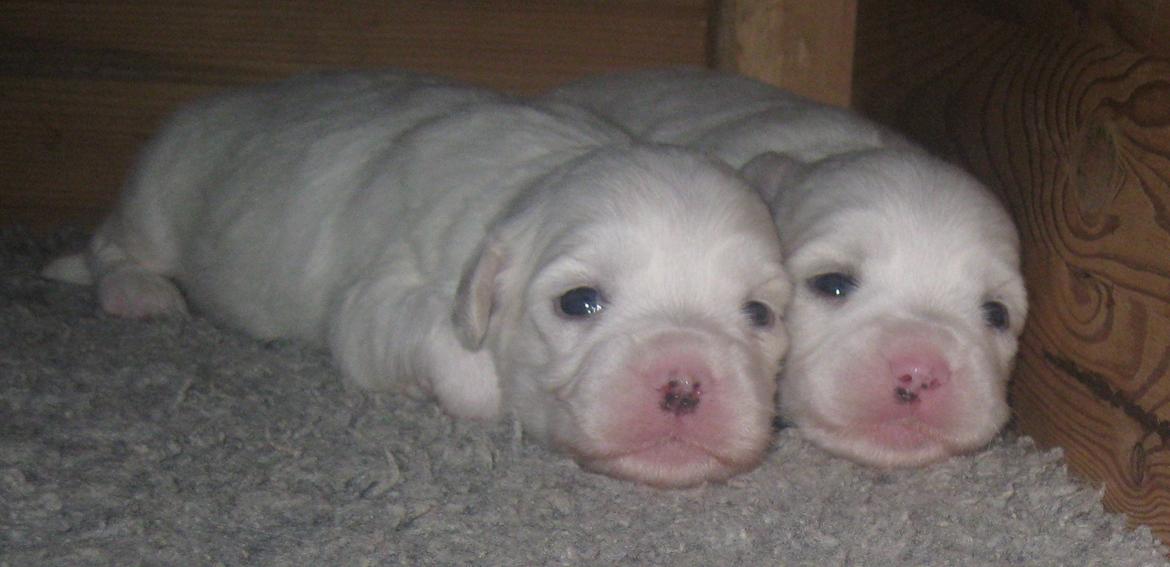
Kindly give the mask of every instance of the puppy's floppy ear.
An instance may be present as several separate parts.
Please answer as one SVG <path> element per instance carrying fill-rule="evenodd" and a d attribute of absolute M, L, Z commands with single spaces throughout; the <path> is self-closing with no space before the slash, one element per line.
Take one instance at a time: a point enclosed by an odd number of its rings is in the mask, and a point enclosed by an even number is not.
<path fill-rule="evenodd" d="M 497 237 L 489 236 L 481 247 L 475 259 L 464 269 L 456 294 L 453 321 L 457 335 L 464 346 L 470 350 L 478 350 L 482 344 L 487 332 L 496 297 L 500 274 L 507 265 L 507 257 L 504 247 Z"/>
<path fill-rule="evenodd" d="M 803 176 L 808 167 L 806 163 L 792 156 L 775 152 L 766 152 L 753 158 L 740 169 L 741 175 L 754 187 L 769 206 L 773 205 L 782 190 Z"/>

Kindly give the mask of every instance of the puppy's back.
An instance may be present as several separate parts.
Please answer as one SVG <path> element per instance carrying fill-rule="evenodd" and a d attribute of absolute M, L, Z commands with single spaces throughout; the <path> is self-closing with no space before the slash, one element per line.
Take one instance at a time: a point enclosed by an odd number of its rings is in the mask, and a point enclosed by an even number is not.
<path fill-rule="evenodd" d="M 409 73 L 323 73 L 237 91 L 196 103 L 177 113 L 145 149 L 116 209 L 95 233 L 87 266 L 101 287 L 101 276 L 128 266 L 177 282 L 191 303 L 255 335 L 321 339 L 326 310 L 336 293 L 373 262 L 397 259 L 401 264 L 418 255 L 410 248 L 430 235 L 455 228 L 458 243 L 425 265 L 394 265 L 405 273 L 458 269 L 483 226 L 511 196 L 488 190 L 523 185 L 519 178 L 542 170 L 539 160 L 566 148 L 583 148 L 608 138 L 609 130 L 590 127 L 580 116 L 543 110 L 494 92 Z M 63 276 L 73 276 L 82 263 L 69 258 L 53 265 Z M 183 301 L 167 298 L 163 310 L 172 312 Z"/>
<path fill-rule="evenodd" d="M 846 152 L 881 147 L 910 147 L 900 136 L 843 109 L 819 103 L 744 76 L 696 68 L 674 68 L 618 73 L 591 77 L 563 86 L 548 93 L 545 98 L 579 105 L 607 118 L 637 136 L 654 141 L 688 146 L 714 154 L 735 167 L 741 167 L 753 158 L 766 152 L 780 152 L 805 161 L 811 161 Z"/>

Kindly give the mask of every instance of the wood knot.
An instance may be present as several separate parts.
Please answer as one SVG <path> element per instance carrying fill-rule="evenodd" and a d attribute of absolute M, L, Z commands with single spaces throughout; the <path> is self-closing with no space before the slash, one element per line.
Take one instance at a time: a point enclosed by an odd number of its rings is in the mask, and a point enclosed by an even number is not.
<path fill-rule="evenodd" d="M 1107 122 L 1094 125 L 1088 128 L 1079 146 L 1072 157 L 1072 162 L 1074 169 L 1073 180 L 1079 208 L 1085 216 L 1095 216 L 1110 205 L 1120 192 L 1124 176 L 1119 165 L 1117 144 L 1112 122 Z"/>
<path fill-rule="evenodd" d="M 1170 82 L 1162 81 L 1154 81 L 1142 85 L 1133 90 L 1128 99 L 1117 107 L 1117 111 L 1135 124 L 1144 128 L 1160 128 L 1170 125 Z"/>
<path fill-rule="evenodd" d="M 1146 450 L 1140 440 L 1131 447 L 1129 462 L 1129 473 L 1132 484 L 1136 487 L 1140 487 L 1144 481 L 1146 469 Z"/>

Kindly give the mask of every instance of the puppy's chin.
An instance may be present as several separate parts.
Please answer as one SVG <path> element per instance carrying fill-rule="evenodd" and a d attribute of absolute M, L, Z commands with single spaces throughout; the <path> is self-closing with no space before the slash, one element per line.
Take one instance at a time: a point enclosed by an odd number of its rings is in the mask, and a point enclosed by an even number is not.
<path fill-rule="evenodd" d="M 608 456 L 577 456 L 581 468 L 617 478 L 636 481 L 660 488 L 682 488 L 694 486 L 707 482 L 718 482 L 751 469 L 758 465 L 762 456 L 764 446 L 757 451 L 750 451 L 728 457 L 680 440 L 668 439 L 650 446 L 621 454 Z"/>
<path fill-rule="evenodd" d="M 977 434 L 958 439 L 945 432 L 925 425 L 914 420 L 873 424 L 852 424 L 842 427 L 827 426 L 805 419 L 800 425 L 802 435 L 811 442 L 832 454 L 863 464 L 883 468 L 904 468 L 928 465 L 951 457 L 974 452 L 988 443 L 999 430 L 999 425 L 992 426 Z"/>

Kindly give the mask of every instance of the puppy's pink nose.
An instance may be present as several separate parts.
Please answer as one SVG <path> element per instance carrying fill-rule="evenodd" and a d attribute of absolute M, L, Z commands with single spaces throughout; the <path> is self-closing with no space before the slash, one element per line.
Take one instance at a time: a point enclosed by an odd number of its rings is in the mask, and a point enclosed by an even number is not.
<path fill-rule="evenodd" d="M 943 358 L 936 354 L 927 353 L 900 357 L 890 361 L 890 373 L 894 383 L 894 395 L 897 403 L 910 404 L 921 402 L 922 398 L 946 384 L 950 378 L 950 371 L 949 366 Z"/>
<path fill-rule="evenodd" d="M 701 382 L 697 379 L 685 375 L 672 373 L 670 379 L 659 389 L 663 396 L 660 405 L 661 410 L 680 416 L 694 412 L 698 407 L 702 394 Z"/>

